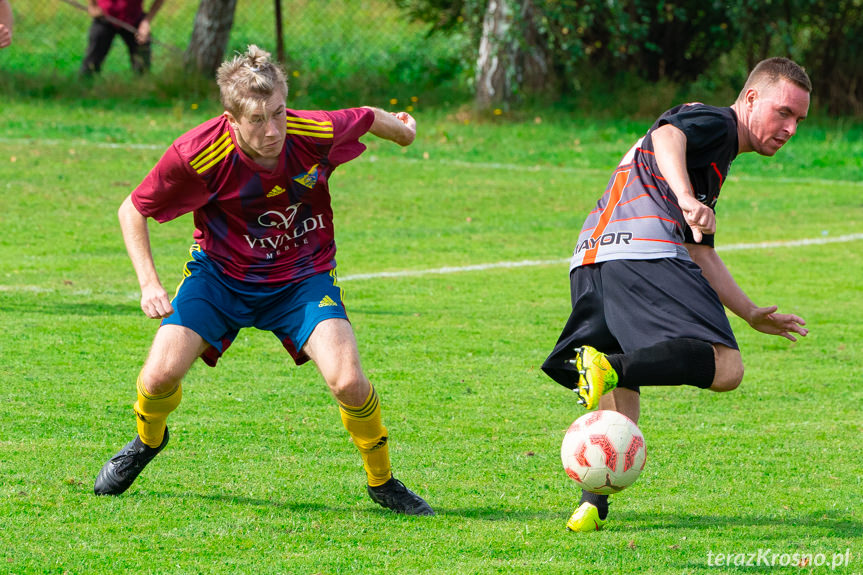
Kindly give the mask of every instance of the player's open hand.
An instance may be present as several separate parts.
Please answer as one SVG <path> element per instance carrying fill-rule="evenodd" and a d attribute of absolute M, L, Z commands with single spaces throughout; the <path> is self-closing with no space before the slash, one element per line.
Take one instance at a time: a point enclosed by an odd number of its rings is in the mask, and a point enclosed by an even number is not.
<path fill-rule="evenodd" d="M 162 286 L 142 287 L 141 307 L 147 317 L 154 319 L 158 319 L 167 317 L 173 313 L 173 308 L 166 292 Z"/>
<path fill-rule="evenodd" d="M 682 211 L 685 220 L 692 230 L 693 238 L 696 243 L 701 243 L 704 234 L 711 234 L 715 233 L 715 213 L 711 208 L 700 202 L 693 196 L 681 194 L 678 200 L 679 205 Z"/>
<path fill-rule="evenodd" d="M 776 314 L 777 306 L 770 306 L 756 309 L 749 321 L 750 325 L 755 329 L 761 332 L 772 335 L 778 335 L 786 338 L 793 342 L 798 341 L 791 333 L 795 333 L 801 336 L 806 336 L 809 330 L 803 327 L 807 324 L 803 319 L 798 316 L 791 314 Z"/>

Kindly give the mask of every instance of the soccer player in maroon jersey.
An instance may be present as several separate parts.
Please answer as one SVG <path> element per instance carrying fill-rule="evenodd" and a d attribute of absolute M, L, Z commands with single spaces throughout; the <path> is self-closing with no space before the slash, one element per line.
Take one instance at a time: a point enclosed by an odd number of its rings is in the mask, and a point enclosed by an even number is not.
<path fill-rule="evenodd" d="M 759 331 L 796 341 L 794 334 L 806 336 L 805 321 L 796 315 L 777 313 L 777 306 L 758 307 L 739 287 L 714 249 L 715 205 L 732 162 L 740 153 L 753 152 L 772 157 L 796 132 L 799 122 L 807 116 L 812 85 L 804 69 L 785 58 L 770 58 L 754 67 L 733 106 L 720 108 L 697 103 L 684 104 L 666 111 L 627 153 L 611 177 L 608 188 L 586 220 L 576 244 L 570 268 L 572 312 L 555 347 L 542 369 L 558 383 L 577 392 L 582 406 L 619 411 L 637 423 L 640 411 L 639 387 L 689 385 L 716 391 L 733 391 L 743 379 L 743 362 L 723 305 Z M 573 531 L 594 531 L 605 525 L 608 497 L 583 491 L 581 503 L 566 525 Z"/>
<path fill-rule="evenodd" d="M 182 394 L 181 380 L 198 357 L 213 367 L 242 327 L 255 327 L 275 334 L 298 365 L 313 360 L 339 404 L 341 419 L 362 457 L 371 500 L 400 514 L 433 515 L 432 507 L 391 475 L 387 429 L 382 424 L 378 394 L 362 371 L 357 345 L 337 284 L 333 222 L 328 181 L 335 167 L 359 156 L 366 148 L 359 140 L 366 132 L 406 147 L 414 141 L 417 123 L 408 113 L 391 114 L 371 107 L 330 111 L 298 111 L 285 108 L 287 85 L 283 71 L 260 49 L 251 45 L 246 53 L 222 64 L 217 75 L 224 112 L 178 138 L 118 210 L 122 233 L 142 291 L 141 307 L 148 317 L 163 319 L 137 382 L 137 436 L 103 466 L 93 487 L 97 495 L 121 495 L 169 440 L 166 417 L 179 405 Z M 183 279 L 172 301 L 157 276 L 149 243 L 147 218 L 165 222 L 192 211 L 196 229 Z"/>

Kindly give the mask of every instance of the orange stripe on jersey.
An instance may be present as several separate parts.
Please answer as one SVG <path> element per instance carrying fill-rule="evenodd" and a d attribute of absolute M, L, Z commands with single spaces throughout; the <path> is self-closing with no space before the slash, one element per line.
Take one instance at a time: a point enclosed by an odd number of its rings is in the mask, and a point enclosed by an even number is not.
<path fill-rule="evenodd" d="M 596 227 L 591 235 L 592 243 L 595 243 L 594 247 L 590 248 L 586 251 L 582 261 L 582 265 L 593 264 L 595 261 L 599 246 L 598 240 L 611 220 L 612 213 L 617 206 L 621 198 L 623 190 L 627 182 L 631 170 L 626 170 L 617 172 L 612 186 L 609 192 L 609 197 L 608 202 L 600 217 Z"/>
<path fill-rule="evenodd" d="M 649 197 L 648 193 L 644 193 L 624 202 L 623 202 L 618 205 L 625 205 L 632 202 L 644 197 Z"/>
<path fill-rule="evenodd" d="M 618 222 L 635 220 L 646 219 L 655 219 L 675 224 L 676 226 L 680 226 L 678 222 L 672 219 L 666 218 L 656 215 L 650 215 L 646 216 L 637 216 L 626 218 L 622 218 L 613 220 L 608 223 L 614 223 Z"/>
<path fill-rule="evenodd" d="M 659 239 L 647 238 L 631 238 L 633 242 L 634 241 L 646 241 L 655 242 L 668 243 L 676 245 L 681 245 L 681 243 L 670 240 Z"/>

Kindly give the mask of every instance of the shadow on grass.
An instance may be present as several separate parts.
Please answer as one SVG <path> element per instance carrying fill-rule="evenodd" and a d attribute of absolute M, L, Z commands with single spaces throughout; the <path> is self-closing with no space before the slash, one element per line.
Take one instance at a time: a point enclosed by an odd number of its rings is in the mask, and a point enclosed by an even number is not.
<path fill-rule="evenodd" d="M 803 529 L 812 537 L 816 537 L 820 534 L 830 532 L 830 537 L 859 537 L 863 530 L 863 522 L 839 515 L 832 511 L 816 511 L 806 514 L 777 516 L 759 515 L 690 515 L 670 513 L 624 512 L 617 513 L 611 512 L 615 526 L 630 522 L 639 529 L 685 529 L 692 530 L 709 529 L 738 526 L 747 527 L 775 527 L 777 537 L 787 537 L 788 530 Z"/>

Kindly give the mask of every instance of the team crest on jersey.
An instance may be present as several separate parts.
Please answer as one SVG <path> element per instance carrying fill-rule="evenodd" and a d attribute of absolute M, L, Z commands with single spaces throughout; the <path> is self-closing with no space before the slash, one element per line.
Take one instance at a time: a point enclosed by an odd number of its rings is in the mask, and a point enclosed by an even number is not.
<path fill-rule="evenodd" d="M 277 196 L 287 191 L 286 189 L 278 185 L 277 185 L 272 188 L 272 189 L 267 195 L 266 197 L 269 198 Z"/>
<path fill-rule="evenodd" d="M 305 173 L 297 176 L 292 179 L 305 187 L 312 189 L 317 182 L 318 178 L 318 164 L 315 164 Z"/>

